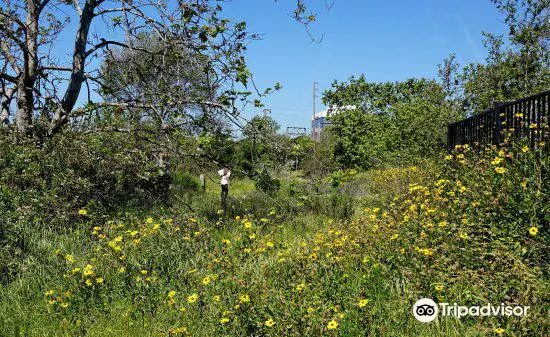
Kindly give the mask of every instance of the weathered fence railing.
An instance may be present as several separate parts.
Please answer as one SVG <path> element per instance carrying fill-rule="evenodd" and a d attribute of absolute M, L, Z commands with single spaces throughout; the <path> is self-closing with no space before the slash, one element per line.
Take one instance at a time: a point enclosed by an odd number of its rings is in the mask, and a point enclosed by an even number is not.
<path fill-rule="evenodd" d="M 448 125 L 448 150 L 451 151 L 457 145 L 467 144 L 471 146 L 499 145 L 504 141 L 504 132 L 510 132 L 516 137 L 526 138 L 532 148 L 537 148 L 542 140 L 548 137 L 548 130 L 545 130 L 549 120 L 549 106 L 550 90 L 544 92 L 512 102 L 499 105 L 494 108 L 477 115 L 472 116 L 468 118 Z"/>

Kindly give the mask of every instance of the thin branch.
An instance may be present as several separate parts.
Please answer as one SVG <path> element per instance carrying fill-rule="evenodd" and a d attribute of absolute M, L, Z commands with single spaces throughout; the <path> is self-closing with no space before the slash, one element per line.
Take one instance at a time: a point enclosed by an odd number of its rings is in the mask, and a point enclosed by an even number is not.
<path fill-rule="evenodd" d="M 122 47 L 129 48 L 129 46 L 123 43 L 115 41 L 107 40 L 102 39 L 101 43 L 98 44 L 94 46 L 84 54 L 85 59 L 86 58 L 92 54 L 99 49 L 100 49 L 109 45 L 117 45 Z"/>
<path fill-rule="evenodd" d="M 0 79 L 5 80 L 12 83 L 17 83 L 18 77 L 13 76 L 9 75 L 6 73 L 0 73 Z"/>
<path fill-rule="evenodd" d="M 24 28 L 26 27 L 24 23 L 16 16 L 14 16 L 9 13 L 3 12 L 5 11 L 0 10 L 0 15 L 3 16 L 16 23 L 21 27 Z"/>

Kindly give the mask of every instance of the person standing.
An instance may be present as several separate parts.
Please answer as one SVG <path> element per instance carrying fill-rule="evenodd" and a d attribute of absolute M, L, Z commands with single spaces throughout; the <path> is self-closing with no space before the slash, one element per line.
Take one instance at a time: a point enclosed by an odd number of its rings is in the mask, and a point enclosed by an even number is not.
<path fill-rule="evenodd" d="M 228 193 L 229 178 L 231 173 L 227 168 L 224 168 L 220 170 L 219 169 L 218 173 L 221 177 L 221 200 L 222 206 L 225 211 L 227 199 Z"/>

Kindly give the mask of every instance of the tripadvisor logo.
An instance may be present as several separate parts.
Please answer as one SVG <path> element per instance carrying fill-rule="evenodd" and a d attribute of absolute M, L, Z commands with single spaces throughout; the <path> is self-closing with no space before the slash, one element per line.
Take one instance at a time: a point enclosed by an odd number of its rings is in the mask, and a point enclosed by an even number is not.
<path fill-rule="evenodd" d="M 438 311 L 438 307 L 436 303 L 431 299 L 426 298 L 422 298 L 415 303 L 413 307 L 413 313 L 416 319 L 422 322 L 429 322 L 433 320 L 437 317 Z"/>
<path fill-rule="evenodd" d="M 465 316 L 527 316 L 528 312 L 529 306 L 511 306 L 501 303 L 497 307 L 489 303 L 483 306 L 461 306 L 456 303 L 451 304 L 447 303 L 435 303 L 432 299 L 426 298 L 422 298 L 415 303 L 413 307 L 413 314 L 418 321 L 423 322 L 429 322 L 435 319 L 439 313 L 443 316 L 453 316 L 459 318 Z"/>

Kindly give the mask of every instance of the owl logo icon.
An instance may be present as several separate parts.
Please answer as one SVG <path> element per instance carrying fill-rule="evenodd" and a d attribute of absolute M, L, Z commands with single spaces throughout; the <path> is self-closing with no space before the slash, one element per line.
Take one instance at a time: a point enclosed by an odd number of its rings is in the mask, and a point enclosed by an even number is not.
<path fill-rule="evenodd" d="M 413 314 L 417 320 L 424 323 L 429 322 L 433 320 L 437 317 L 438 311 L 438 307 L 436 303 L 431 299 L 426 298 L 422 298 L 415 303 L 413 307 Z"/>

